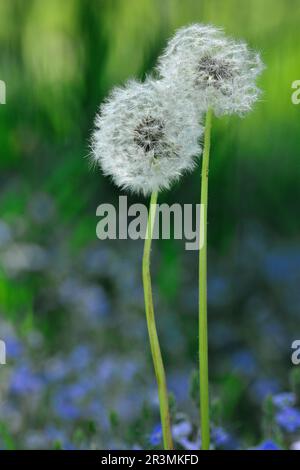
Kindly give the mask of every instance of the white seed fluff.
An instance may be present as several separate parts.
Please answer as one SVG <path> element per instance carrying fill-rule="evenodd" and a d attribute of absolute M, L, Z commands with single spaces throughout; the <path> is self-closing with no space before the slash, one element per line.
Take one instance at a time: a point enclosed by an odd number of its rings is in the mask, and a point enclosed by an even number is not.
<path fill-rule="evenodd" d="M 260 97 L 260 91 L 256 85 L 257 76 L 261 73 L 264 67 L 259 54 L 250 50 L 244 42 L 237 42 L 225 36 L 223 30 L 209 25 L 195 24 L 179 29 L 170 41 L 158 62 L 158 71 L 162 79 L 175 86 L 179 94 L 185 94 L 188 99 L 196 104 L 200 110 L 205 111 L 211 107 L 216 115 L 233 114 L 231 113 L 243 114 L 251 109 L 252 105 Z"/>
<path fill-rule="evenodd" d="M 111 176 L 118 186 L 146 195 L 156 190 L 167 188 L 186 171 L 194 168 L 194 157 L 201 153 L 201 147 L 199 141 L 203 133 L 196 110 L 185 102 L 174 97 L 167 84 L 149 78 L 144 84 L 132 80 L 122 88 L 115 89 L 105 103 L 100 107 L 100 111 L 96 118 L 92 144 L 92 160 L 100 165 L 104 174 Z"/>

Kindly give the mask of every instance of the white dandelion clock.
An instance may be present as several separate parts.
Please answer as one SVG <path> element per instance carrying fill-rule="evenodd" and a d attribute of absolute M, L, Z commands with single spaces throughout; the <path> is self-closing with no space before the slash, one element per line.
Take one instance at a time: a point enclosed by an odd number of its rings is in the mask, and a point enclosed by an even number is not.
<path fill-rule="evenodd" d="M 199 141 L 204 131 L 198 120 L 196 108 L 182 98 L 173 95 L 165 82 L 148 79 L 144 84 L 132 80 L 123 88 L 117 88 L 101 107 L 100 112 L 96 119 L 96 128 L 93 135 L 92 148 L 93 160 L 100 165 L 105 175 L 111 176 L 117 185 L 133 191 L 151 195 L 144 247 L 142 272 L 147 323 L 153 363 L 157 382 L 164 447 L 167 450 L 173 449 L 168 393 L 165 372 L 158 337 L 154 313 L 150 269 L 150 256 L 158 190 L 168 187 L 186 171 L 194 167 L 194 157 L 200 154 L 201 147 Z"/>
<path fill-rule="evenodd" d="M 250 50 L 246 44 L 226 37 L 222 30 L 209 25 L 194 24 L 190 26 L 179 29 L 169 42 L 158 63 L 158 70 L 161 76 L 168 84 L 172 83 L 177 90 L 179 94 L 185 94 L 187 98 L 197 104 L 199 109 L 204 111 L 211 108 L 216 115 L 233 114 L 231 113 L 243 114 L 251 109 L 252 105 L 260 97 L 260 91 L 256 84 L 256 80 L 264 67 L 259 54 Z"/>
<path fill-rule="evenodd" d="M 129 82 L 125 87 L 115 89 L 108 100 L 102 105 L 96 120 L 92 146 L 94 161 L 100 164 L 104 174 L 112 177 L 114 181 L 118 186 L 137 192 L 147 194 L 162 189 L 167 188 L 185 172 L 193 168 L 194 164 L 194 157 L 200 154 L 201 148 L 199 142 L 203 132 L 203 127 L 199 124 L 195 109 L 182 100 L 178 102 L 169 91 L 168 86 L 158 81 L 148 79 L 144 84 L 134 81 Z"/>
<path fill-rule="evenodd" d="M 256 84 L 256 79 L 263 69 L 263 65 L 259 55 L 249 49 L 245 43 L 237 42 L 225 36 L 222 30 L 208 25 L 195 24 L 179 30 L 169 42 L 165 51 L 158 61 L 158 69 L 162 82 L 169 86 L 173 86 L 175 95 L 183 96 L 197 107 L 199 114 L 206 112 L 206 117 L 201 176 L 201 218 L 203 238 L 199 250 L 199 381 L 201 444 L 203 450 L 210 450 L 209 381 L 208 366 L 207 299 L 207 228 L 208 182 L 212 118 L 213 114 L 221 115 L 234 113 L 241 114 L 251 110 L 253 103 L 258 99 L 260 92 Z"/>

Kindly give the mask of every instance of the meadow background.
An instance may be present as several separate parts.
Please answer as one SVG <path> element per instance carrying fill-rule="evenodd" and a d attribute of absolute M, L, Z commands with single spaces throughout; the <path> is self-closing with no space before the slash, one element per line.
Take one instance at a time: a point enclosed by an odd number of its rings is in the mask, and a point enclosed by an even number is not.
<path fill-rule="evenodd" d="M 209 196 L 209 334 L 213 443 L 216 448 L 249 448 L 268 440 L 280 447 L 289 447 L 300 439 L 300 413 L 296 406 L 299 369 L 291 364 L 291 342 L 300 337 L 300 219 L 299 215 L 300 183 L 299 133 L 300 107 L 291 104 L 292 82 L 300 78 L 299 59 L 300 1 L 294 0 L 107 0 L 0 0 L 0 79 L 7 83 L 7 103 L 0 108 L 0 338 L 7 343 L 7 365 L 0 366 L 0 447 L 4 449 L 53 448 L 161 448 L 157 397 L 145 323 L 141 277 L 142 242 L 120 241 L 100 242 L 96 237 L 96 207 L 103 202 L 117 203 L 121 191 L 88 164 L 89 141 L 97 108 L 113 87 L 133 77 L 143 79 L 152 69 L 168 38 L 181 26 L 197 21 L 223 26 L 228 34 L 241 38 L 260 51 L 267 68 L 259 82 L 264 94 L 252 113 L 243 118 L 233 117 L 214 119 Z M 183 241 L 155 241 L 153 248 L 152 267 L 157 317 L 172 402 L 177 448 L 192 448 L 198 445 L 197 389 L 193 372 L 197 367 L 197 253 L 185 251 Z M 200 167 L 169 191 L 161 194 L 160 202 L 196 203 L 199 199 Z M 130 202 L 148 202 L 131 195 Z"/>

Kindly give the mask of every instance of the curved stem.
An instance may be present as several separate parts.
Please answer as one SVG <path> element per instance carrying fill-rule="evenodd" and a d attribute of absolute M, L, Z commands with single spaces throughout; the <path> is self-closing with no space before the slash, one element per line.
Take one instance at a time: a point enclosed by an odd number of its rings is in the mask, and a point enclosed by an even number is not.
<path fill-rule="evenodd" d="M 209 391 L 208 368 L 208 346 L 207 323 L 207 216 L 208 194 L 208 179 L 209 163 L 212 111 L 208 110 L 206 116 L 204 144 L 201 179 L 201 208 L 202 214 L 201 223 L 203 224 L 202 237 L 200 237 L 199 252 L 199 358 L 200 400 L 200 412 L 201 430 L 202 450 L 209 450 L 210 444 L 209 409 Z"/>
<path fill-rule="evenodd" d="M 173 449 L 168 398 L 168 394 L 165 373 L 161 353 L 157 332 L 155 320 L 153 303 L 150 270 L 150 259 L 151 245 L 155 218 L 157 197 L 157 192 L 153 192 L 151 196 L 148 219 L 147 230 L 145 239 L 143 259 L 143 280 L 145 304 L 147 324 L 151 350 L 152 358 L 154 366 L 158 389 L 159 403 L 164 446 L 164 449 L 168 450 Z"/>

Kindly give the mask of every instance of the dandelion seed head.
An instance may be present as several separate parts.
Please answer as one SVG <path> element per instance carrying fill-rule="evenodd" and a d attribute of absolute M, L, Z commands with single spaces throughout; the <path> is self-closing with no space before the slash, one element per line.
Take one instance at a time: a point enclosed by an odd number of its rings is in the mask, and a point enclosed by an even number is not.
<path fill-rule="evenodd" d="M 230 67 L 229 61 L 222 60 L 218 60 L 215 58 L 207 55 L 202 58 L 199 62 L 198 67 L 198 76 L 195 82 L 200 85 L 212 85 L 216 88 L 219 88 L 223 80 L 227 80 L 233 78 L 233 73 Z"/>
<path fill-rule="evenodd" d="M 158 62 L 158 71 L 162 79 L 168 83 L 172 83 L 178 91 L 183 93 L 203 111 L 212 108 L 217 115 L 232 114 L 232 113 L 243 114 L 250 110 L 260 95 L 260 91 L 256 84 L 256 80 L 264 67 L 259 54 L 250 50 L 246 44 L 226 37 L 222 29 L 208 25 L 195 24 L 179 29 L 170 41 Z"/>
<path fill-rule="evenodd" d="M 161 119 L 153 118 L 150 113 L 150 116 L 145 116 L 134 130 L 134 142 L 142 148 L 143 148 L 146 153 L 152 150 L 154 151 L 159 144 L 165 138 L 164 131 L 164 124 Z"/>
<path fill-rule="evenodd" d="M 122 88 L 115 89 L 109 98 L 101 107 L 96 119 L 92 143 L 92 160 L 100 165 L 104 174 L 112 177 L 117 186 L 147 195 L 155 190 L 167 188 L 185 172 L 194 168 L 194 158 L 201 153 L 201 147 L 199 141 L 203 132 L 196 109 L 171 92 L 174 90 L 164 83 L 148 78 L 144 84 L 133 80 Z"/>

